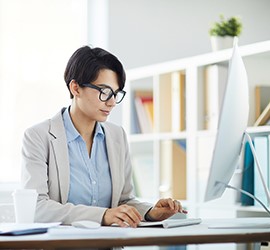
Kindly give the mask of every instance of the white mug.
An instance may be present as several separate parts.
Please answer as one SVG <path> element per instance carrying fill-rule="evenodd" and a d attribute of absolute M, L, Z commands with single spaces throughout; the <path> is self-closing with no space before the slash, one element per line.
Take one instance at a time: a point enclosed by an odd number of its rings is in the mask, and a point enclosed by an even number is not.
<path fill-rule="evenodd" d="M 34 223 L 34 220 L 36 207 L 38 192 L 34 189 L 17 189 L 12 193 L 14 205 L 16 223 Z"/>

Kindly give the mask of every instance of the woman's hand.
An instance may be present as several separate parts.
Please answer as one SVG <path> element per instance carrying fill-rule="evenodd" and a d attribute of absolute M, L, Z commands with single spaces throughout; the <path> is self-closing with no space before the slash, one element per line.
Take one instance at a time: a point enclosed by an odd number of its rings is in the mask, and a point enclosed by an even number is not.
<path fill-rule="evenodd" d="M 142 218 L 137 209 L 131 206 L 126 205 L 122 205 L 120 206 L 115 208 L 107 209 L 104 214 L 103 218 L 102 225 L 110 225 L 114 223 L 118 224 L 121 227 L 129 227 L 127 226 L 133 227 L 137 227 L 137 226 L 142 220 Z"/>
<path fill-rule="evenodd" d="M 179 201 L 169 198 L 167 199 L 160 199 L 152 209 L 147 213 L 147 217 L 154 221 L 160 221 L 166 219 L 179 212 L 182 213 L 186 214 L 187 212 L 188 211 L 184 210 L 180 202 Z"/>

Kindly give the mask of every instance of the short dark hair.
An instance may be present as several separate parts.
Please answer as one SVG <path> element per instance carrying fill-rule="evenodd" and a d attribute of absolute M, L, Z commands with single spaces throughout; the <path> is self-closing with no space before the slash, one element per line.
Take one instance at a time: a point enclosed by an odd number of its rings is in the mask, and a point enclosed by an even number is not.
<path fill-rule="evenodd" d="M 117 75 L 118 83 L 120 91 L 124 88 L 125 84 L 126 77 L 124 69 L 121 63 L 116 56 L 103 49 L 99 48 L 92 48 L 88 46 L 83 46 L 75 51 L 68 61 L 65 71 L 64 76 L 65 82 L 70 92 L 69 84 L 74 79 L 79 85 L 85 83 L 90 83 L 96 80 L 101 69 L 108 69 L 114 71 Z M 70 98 L 74 98 L 71 92 L 70 93 Z"/>

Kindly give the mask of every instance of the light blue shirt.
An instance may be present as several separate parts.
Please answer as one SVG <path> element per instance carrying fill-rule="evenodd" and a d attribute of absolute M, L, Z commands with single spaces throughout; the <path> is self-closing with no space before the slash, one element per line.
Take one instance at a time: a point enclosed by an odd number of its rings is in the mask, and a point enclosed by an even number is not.
<path fill-rule="evenodd" d="M 105 207 L 111 207 L 112 191 L 112 184 L 110 171 L 105 140 L 105 135 L 101 126 L 97 121 L 95 131 L 90 157 L 89 156 L 85 142 L 73 124 L 69 114 L 69 109 L 66 109 L 63 114 L 63 120 L 67 138 L 70 167 L 70 183 L 68 201 L 76 205 L 81 204 L 92 206 Z"/>

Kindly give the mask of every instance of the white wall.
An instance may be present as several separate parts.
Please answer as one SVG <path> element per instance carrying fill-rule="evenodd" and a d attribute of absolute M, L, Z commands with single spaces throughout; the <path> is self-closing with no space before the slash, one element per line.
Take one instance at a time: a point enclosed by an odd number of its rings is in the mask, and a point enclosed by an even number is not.
<path fill-rule="evenodd" d="M 109 49 L 121 59 L 126 68 L 131 68 L 169 60 L 176 59 L 209 52 L 211 51 L 210 41 L 208 31 L 211 24 L 219 19 L 219 15 L 223 13 L 225 17 L 230 17 L 234 15 L 240 16 L 243 22 L 243 32 L 239 40 L 239 45 L 242 45 L 270 39 L 270 31 L 269 27 L 270 19 L 270 0 L 228 0 L 224 1 L 208 0 L 109 0 Z"/>
<path fill-rule="evenodd" d="M 51 117 L 63 107 L 70 103 L 69 94 L 63 78 L 64 72 L 68 59 L 75 50 L 86 43 L 87 39 L 87 0 L 22 0 L 0 0 L 0 111 L 1 119 L 0 128 L 1 132 L 0 149 L 0 182 L 13 181 L 18 181 L 20 178 L 21 145 L 23 132 L 26 128 Z"/>
<path fill-rule="evenodd" d="M 270 28 L 269 30 L 270 17 L 269 13 L 270 7 L 270 0 L 228 0 L 224 1 L 210 0 L 101 0 L 107 3 L 107 7 L 106 12 L 109 13 L 108 24 L 106 30 L 110 33 L 103 39 L 108 39 L 107 48 L 119 58 L 123 63 L 125 68 L 128 69 L 142 66 L 191 56 L 211 52 L 211 47 L 209 35 L 209 28 L 214 22 L 219 20 L 220 13 L 227 18 L 234 16 L 239 16 L 243 23 L 243 31 L 239 39 L 239 45 L 243 45 L 270 39 Z M 110 121 L 121 125 L 122 116 L 121 107 L 124 103 L 116 108 L 110 117 Z M 95 2 L 95 0 L 87 0 L 91 2 Z M 94 47 L 99 45 L 94 43 Z"/>
<path fill-rule="evenodd" d="M 124 64 L 125 68 L 131 68 L 207 52 L 211 51 L 208 33 L 209 27 L 212 22 L 218 19 L 220 12 L 226 16 L 241 15 L 244 25 L 243 33 L 240 39 L 240 45 L 270 39 L 270 30 L 268 26 L 270 22 L 269 8 L 270 0 L 228 0 L 224 1 L 210 0 L 80 0 L 0 0 L 0 109 L 1 119 L 0 130 L 5 131 L 0 142 L 0 168 L 1 172 L 0 181 L 19 179 L 20 153 L 22 134 L 25 129 L 33 124 L 51 116 L 63 106 L 69 103 L 69 98 L 63 79 L 63 72 L 68 59 L 75 49 L 85 44 L 87 40 L 95 46 L 108 47 Z M 113 113 L 110 119 L 116 123 L 121 124 L 121 107 L 123 102 Z M 91 34 L 91 30 L 99 31 L 98 38 Z M 90 22 L 94 15 L 95 22 Z"/>

